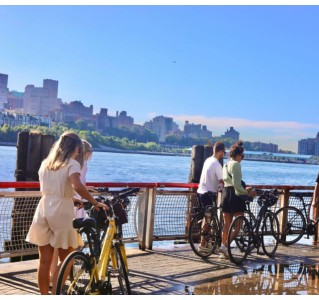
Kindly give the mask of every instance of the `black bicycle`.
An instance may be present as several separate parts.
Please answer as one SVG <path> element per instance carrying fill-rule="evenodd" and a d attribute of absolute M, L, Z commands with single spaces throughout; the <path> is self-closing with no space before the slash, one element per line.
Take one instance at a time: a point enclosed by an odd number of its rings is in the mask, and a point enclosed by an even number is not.
<path fill-rule="evenodd" d="M 237 216 L 232 222 L 228 234 L 228 252 L 230 261 L 236 264 L 240 264 L 244 262 L 249 253 L 255 248 L 257 249 L 257 253 L 261 254 L 260 246 L 266 255 L 270 257 L 274 255 L 278 246 L 279 223 L 276 214 L 269 210 L 269 207 L 275 205 L 278 200 L 278 193 L 276 189 L 272 191 L 264 191 L 258 198 L 257 202 L 261 208 L 256 219 L 247 218 L 246 216 Z"/>
<path fill-rule="evenodd" d="M 221 244 L 222 237 L 223 221 L 222 216 L 219 212 L 221 208 L 214 202 L 213 204 L 205 207 L 200 206 L 198 207 L 194 207 L 194 215 L 190 223 L 188 235 L 188 239 L 191 247 L 194 253 L 200 257 L 206 258 L 215 253 L 218 248 Z M 250 210 L 249 204 L 244 214 L 248 218 L 253 222 L 256 219 L 254 215 Z M 201 247 L 201 244 L 204 244 L 204 247 Z"/>
<path fill-rule="evenodd" d="M 307 238 L 315 233 L 316 226 L 318 225 L 319 219 L 313 220 L 310 217 L 311 200 L 307 205 L 305 201 L 303 194 L 299 193 L 295 193 L 294 195 L 300 202 L 302 207 L 299 209 L 293 206 L 286 206 L 279 209 L 276 213 L 277 216 L 283 225 L 281 226 L 278 238 L 281 243 L 285 245 L 290 245 L 295 243 L 300 240 L 305 233 L 307 236 Z"/>

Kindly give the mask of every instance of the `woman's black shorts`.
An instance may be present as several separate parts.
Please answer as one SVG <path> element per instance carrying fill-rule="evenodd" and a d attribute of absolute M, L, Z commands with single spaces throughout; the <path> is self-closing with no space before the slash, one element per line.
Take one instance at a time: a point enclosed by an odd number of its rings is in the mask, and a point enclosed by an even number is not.
<path fill-rule="evenodd" d="M 222 203 L 221 207 L 223 212 L 230 213 L 242 212 L 246 210 L 246 206 L 245 201 L 246 200 L 242 199 L 235 194 L 235 190 L 233 186 L 229 186 L 231 187 L 226 187 L 223 189 L 222 196 Z"/>

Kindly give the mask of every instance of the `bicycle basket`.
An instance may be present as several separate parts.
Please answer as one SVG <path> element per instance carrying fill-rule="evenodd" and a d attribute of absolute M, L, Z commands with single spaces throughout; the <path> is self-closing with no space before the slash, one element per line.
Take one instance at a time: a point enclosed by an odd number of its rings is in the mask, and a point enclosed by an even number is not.
<path fill-rule="evenodd" d="M 97 228 L 104 229 L 106 230 L 107 226 L 108 228 L 108 223 L 107 216 L 104 210 L 102 209 L 101 209 L 98 211 L 93 207 L 87 211 L 88 216 L 95 219 Z M 98 198 L 95 199 L 99 202 L 101 202 L 102 199 L 98 197 Z"/>
<path fill-rule="evenodd" d="M 114 203 L 113 204 L 113 210 L 118 219 L 118 221 L 120 224 L 124 224 L 128 223 L 128 213 L 130 206 L 130 200 L 127 198 L 121 198 L 123 199 L 119 199 Z"/>
<path fill-rule="evenodd" d="M 265 194 L 260 196 L 257 201 L 258 205 L 261 206 L 265 205 L 266 207 L 270 207 L 276 204 L 278 200 L 278 196 L 277 196 L 274 194 L 269 192 Z"/>

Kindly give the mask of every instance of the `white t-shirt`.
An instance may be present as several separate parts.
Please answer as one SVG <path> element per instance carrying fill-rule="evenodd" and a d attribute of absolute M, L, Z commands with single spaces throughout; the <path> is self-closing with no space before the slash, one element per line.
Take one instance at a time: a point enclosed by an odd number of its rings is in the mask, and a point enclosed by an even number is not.
<path fill-rule="evenodd" d="M 202 171 L 200 179 L 199 187 L 198 188 L 197 193 L 203 194 L 210 191 L 214 193 L 217 193 L 220 180 L 223 178 L 222 175 L 222 167 L 219 161 L 213 156 L 211 156 L 205 160 Z"/>

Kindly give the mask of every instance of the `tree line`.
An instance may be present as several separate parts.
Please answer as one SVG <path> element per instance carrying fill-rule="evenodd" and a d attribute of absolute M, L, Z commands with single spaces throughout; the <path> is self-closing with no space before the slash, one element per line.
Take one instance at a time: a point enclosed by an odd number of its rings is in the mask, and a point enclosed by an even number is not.
<path fill-rule="evenodd" d="M 160 152 L 186 153 L 188 148 L 192 147 L 194 145 L 211 145 L 218 141 L 223 141 L 227 149 L 236 141 L 229 138 L 225 138 L 223 139 L 217 136 L 211 139 L 180 136 L 170 134 L 166 136 L 165 144 L 159 143 L 158 138 L 155 133 L 148 129 L 141 131 L 136 128 L 130 128 L 123 126 L 119 128 L 111 128 L 101 133 L 86 127 L 82 124 L 73 123 L 75 124 L 56 124 L 50 127 L 31 125 L 24 125 L 12 127 L 6 124 L 0 127 L 0 142 L 17 143 L 18 132 L 28 131 L 28 132 L 32 131 L 55 136 L 56 140 L 64 131 L 71 130 L 79 134 L 81 138 L 88 140 L 96 149 L 100 148 L 104 146 L 124 150 Z M 261 149 L 256 148 L 252 142 L 245 141 L 244 144 L 246 150 L 254 151 L 258 151 Z"/>

